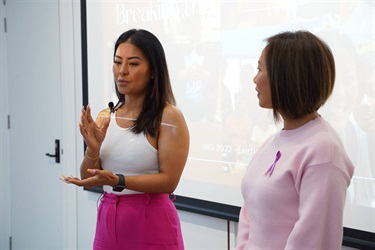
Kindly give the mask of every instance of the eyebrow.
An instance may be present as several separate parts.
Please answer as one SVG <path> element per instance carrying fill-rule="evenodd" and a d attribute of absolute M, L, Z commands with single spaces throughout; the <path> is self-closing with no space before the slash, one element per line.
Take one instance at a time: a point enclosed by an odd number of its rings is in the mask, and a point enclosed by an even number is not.
<path fill-rule="evenodd" d="M 129 60 L 133 59 L 137 59 L 142 61 L 142 59 L 140 57 L 136 56 L 132 56 L 127 58 Z M 123 59 L 123 58 L 117 55 L 115 55 L 115 58 Z"/>

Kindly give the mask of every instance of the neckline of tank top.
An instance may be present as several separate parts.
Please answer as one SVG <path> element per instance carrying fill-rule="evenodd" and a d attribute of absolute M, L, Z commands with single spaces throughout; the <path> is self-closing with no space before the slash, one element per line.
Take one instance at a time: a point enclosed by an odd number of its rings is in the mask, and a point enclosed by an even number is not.
<path fill-rule="evenodd" d="M 135 118 L 131 118 L 116 116 L 115 118 L 119 119 L 128 120 L 134 121 L 136 120 Z M 165 123 L 159 123 L 162 125 L 172 127 L 177 127 L 176 125 Z M 98 117 L 108 118 L 108 116 L 99 115 Z"/>

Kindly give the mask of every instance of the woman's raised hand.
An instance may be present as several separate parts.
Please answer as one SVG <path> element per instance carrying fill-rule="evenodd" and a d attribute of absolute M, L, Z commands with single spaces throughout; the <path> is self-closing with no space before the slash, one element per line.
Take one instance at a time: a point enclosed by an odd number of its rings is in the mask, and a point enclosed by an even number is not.
<path fill-rule="evenodd" d="M 98 123 L 94 121 L 91 115 L 91 110 L 90 105 L 87 105 L 86 109 L 85 110 L 82 106 L 81 121 L 79 124 L 80 132 L 82 135 L 84 139 L 86 144 L 92 151 L 99 152 L 100 147 L 106 135 L 110 120 L 110 117 L 103 119 L 102 117 L 101 120 L 102 122 Z"/>

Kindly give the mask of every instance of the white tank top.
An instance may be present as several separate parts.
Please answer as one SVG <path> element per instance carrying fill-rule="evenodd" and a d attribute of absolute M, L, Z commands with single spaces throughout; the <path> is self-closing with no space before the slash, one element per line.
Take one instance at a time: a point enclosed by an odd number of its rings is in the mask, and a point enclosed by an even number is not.
<path fill-rule="evenodd" d="M 100 157 L 101 167 L 105 170 L 109 170 L 116 174 L 122 174 L 126 176 L 155 173 L 159 173 L 158 155 L 158 151 L 148 142 L 147 137 L 144 133 L 136 134 L 132 132 L 129 128 L 121 128 L 117 123 L 115 114 L 111 114 L 111 121 L 107 131 L 105 139 L 102 144 L 100 151 Z M 124 189 L 121 193 L 112 191 L 112 186 L 103 185 L 103 190 L 108 193 L 113 193 L 119 195 L 139 193 L 135 191 Z"/>

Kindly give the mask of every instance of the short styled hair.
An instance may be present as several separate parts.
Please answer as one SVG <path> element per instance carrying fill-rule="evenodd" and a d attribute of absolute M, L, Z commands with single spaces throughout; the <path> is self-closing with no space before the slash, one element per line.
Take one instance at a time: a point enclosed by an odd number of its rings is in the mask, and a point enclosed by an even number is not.
<path fill-rule="evenodd" d="M 265 48 L 265 58 L 268 76 L 270 84 L 274 121 L 280 121 L 280 112 L 285 116 L 292 119 L 300 118 L 317 110 L 324 104 L 331 94 L 333 90 L 335 79 L 335 64 L 333 55 L 328 45 L 315 35 L 307 31 L 300 31 L 279 33 L 266 39 L 267 44 Z"/>

